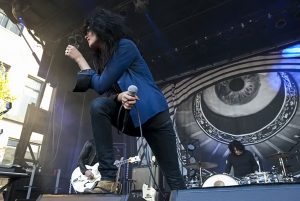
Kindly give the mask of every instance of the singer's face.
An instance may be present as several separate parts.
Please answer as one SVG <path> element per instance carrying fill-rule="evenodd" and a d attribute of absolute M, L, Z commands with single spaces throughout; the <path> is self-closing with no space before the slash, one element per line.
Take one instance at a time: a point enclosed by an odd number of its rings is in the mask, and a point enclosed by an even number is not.
<path fill-rule="evenodd" d="M 94 32 L 89 30 L 89 32 L 88 30 L 85 36 L 85 40 L 86 39 L 90 48 L 97 48 L 97 42 L 98 40 L 97 36 Z"/>

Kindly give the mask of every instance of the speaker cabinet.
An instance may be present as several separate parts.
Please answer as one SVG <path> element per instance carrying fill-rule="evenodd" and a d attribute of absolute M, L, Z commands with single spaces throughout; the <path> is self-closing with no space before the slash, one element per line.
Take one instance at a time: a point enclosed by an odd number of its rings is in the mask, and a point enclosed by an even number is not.
<path fill-rule="evenodd" d="M 142 190 L 143 183 L 144 184 L 150 185 L 151 182 L 152 184 L 153 187 L 154 182 L 150 180 L 152 180 L 151 174 L 150 176 L 150 171 L 148 167 L 139 167 L 137 168 L 133 168 L 132 174 L 132 178 L 133 182 L 132 190 Z M 152 168 L 152 172 L 154 176 L 155 173 L 155 179 L 158 184 L 159 180 L 159 170 L 157 166 L 155 171 L 155 168 Z"/>
<path fill-rule="evenodd" d="M 241 186 L 221 187 L 214 187 L 198 189 L 194 189 L 174 191 L 171 192 L 170 201 L 231 201 L 268 201 L 266 200 L 275 201 L 300 201 L 300 184 L 272 184 L 250 185 Z"/>
<path fill-rule="evenodd" d="M 126 195 L 120 195 L 102 194 L 80 194 L 62 195 L 50 195 L 44 194 L 46 195 L 42 195 L 36 200 L 39 201 L 128 201 L 128 196 Z"/>

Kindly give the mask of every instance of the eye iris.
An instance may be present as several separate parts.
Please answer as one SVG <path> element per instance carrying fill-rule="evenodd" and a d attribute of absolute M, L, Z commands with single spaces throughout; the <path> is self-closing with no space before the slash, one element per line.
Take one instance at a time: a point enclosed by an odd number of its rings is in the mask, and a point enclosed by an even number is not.
<path fill-rule="evenodd" d="M 257 94 L 261 84 L 260 83 L 259 77 L 256 73 L 252 75 L 247 75 L 227 80 L 224 81 L 217 84 L 216 83 L 215 90 L 217 95 L 220 100 L 225 103 L 229 105 L 240 105 L 245 104 L 249 102 L 255 98 Z"/>

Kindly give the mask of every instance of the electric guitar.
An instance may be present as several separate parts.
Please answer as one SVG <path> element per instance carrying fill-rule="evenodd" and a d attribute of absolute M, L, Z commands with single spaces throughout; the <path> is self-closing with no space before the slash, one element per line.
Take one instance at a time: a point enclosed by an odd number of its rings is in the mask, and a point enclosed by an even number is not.
<path fill-rule="evenodd" d="M 156 199 L 156 191 L 153 187 L 153 179 L 150 173 L 150 180 L 149 185 L 145 184 L 143 184 L 142 188 L 142 192 L 143 198 L 147 201 L 155 201 Z M 153 169 L 152 167 L 155 165 L 153 165 L 156 160 L 155 156 L 152 157 L 152 162 L 151 168 Z M 156 173 L 156 165 L 154 168 L 154 174 L 153 175 L 155 179 Z"/>
<path fill-rule="evenodd" d="M 101 179 L 101 175 L 99 171 L 98 170 L 99 163 L 94 164 L 96 165 L 90 166 L 86 165 L 86 168 L 92 172 L 95 178 L 91 179 L 81 173 L 80 168 L 78 167 L 74 170 L 71 176 L 71 183 L 75 191 L 81 193 L 85 192 L 87 190 L 92 190 L 97 184 Z M 136 157 L 131 157 L 125 160 L 117 161 L 113 164 L 118 167 L 118 173 L 119 171 L 121 170 L 119 170 L 122 165 L 128 163 L 132 163 L 139 162 L 140 160 L 139 156 L 134 156 Z M 116 174 L 118 175 L 120 173 Z"/>

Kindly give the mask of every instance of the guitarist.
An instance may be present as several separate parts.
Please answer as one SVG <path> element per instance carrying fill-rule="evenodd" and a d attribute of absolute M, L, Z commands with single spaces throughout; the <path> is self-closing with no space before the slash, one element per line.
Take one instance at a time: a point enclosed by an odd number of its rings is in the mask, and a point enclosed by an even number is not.
<path fill-rule="evenodd" d="M 87 165 L 92 166 L 98 162 L 98 158 L 96 152 L 95 143 L 96 142 L 92 139 L 86 141 L 81 151 L 79 156 L 78 165 L 80 168 L 81 173 L 91 179 L 95 178 L 91 170 L 87 169 L 85 165 Z"/>

